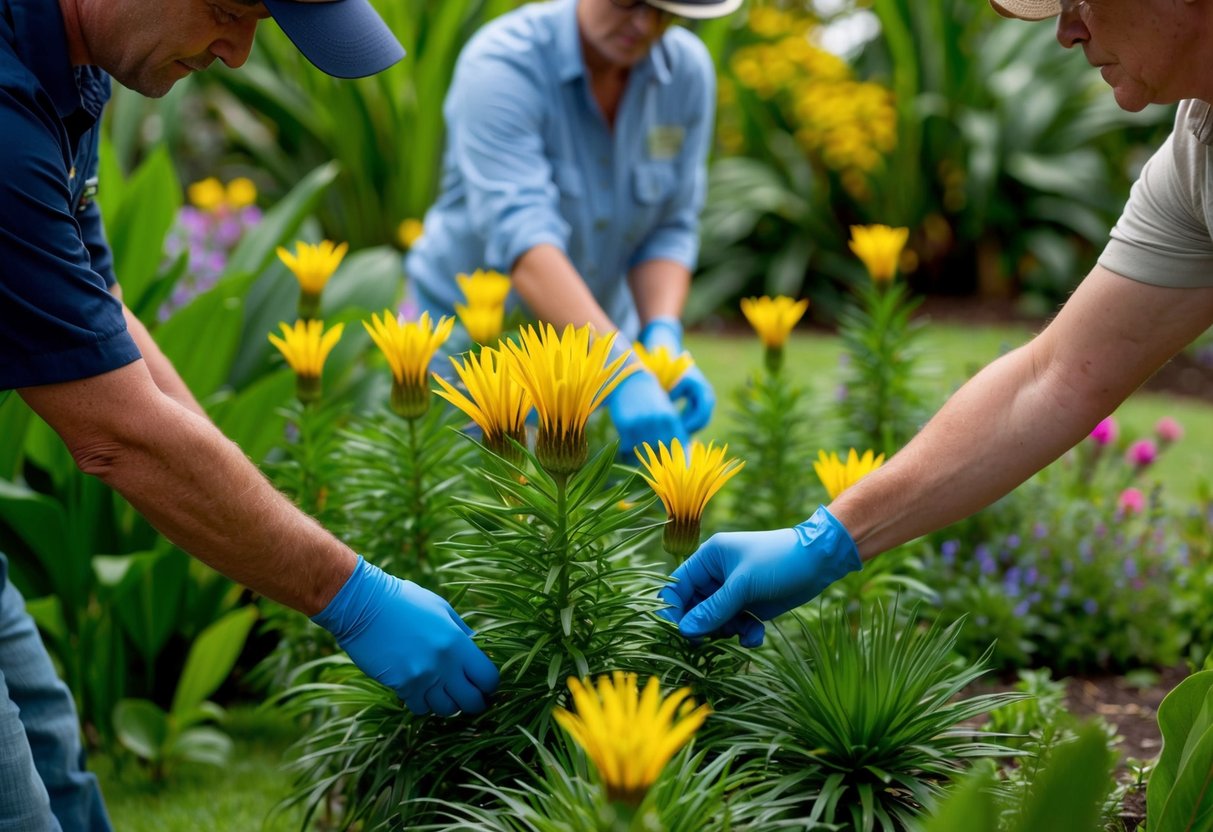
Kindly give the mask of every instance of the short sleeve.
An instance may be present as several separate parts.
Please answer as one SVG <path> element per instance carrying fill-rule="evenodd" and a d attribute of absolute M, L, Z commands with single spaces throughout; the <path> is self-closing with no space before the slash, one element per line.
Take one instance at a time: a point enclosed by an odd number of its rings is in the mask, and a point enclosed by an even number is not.
<path fill-rule="evenodd" d="M 1206 212 L 1205 197 L 1210 191 L 1207 185 L 1209 148 L 1193 135 L 1189 121 L 1191 101 L 1180 107 L 1173 133 L 1146 164 L 1133 188 L 1124 212 L 1112 230 L 1110 240 L 1099 259 L 1099 264 L 1113 272 L 1144 283 L 1162 286 L 1188 288 L 1213 286 L 1213 244 Z"/>
<path fill-rule="evenodd" d="M 73 380 L 111 371 L 141 357 L 126 327 L 120 302 L 108 292 L 106 279 L 94 269 L 83 229 L 75 214 L 67 179 L 70 160 L 65 132 L 48 98 L 39 90 L 10 84 L 0 86 L 0 131 L 5 137 L 5 152 L 0 166 L 0 390 Z M 101 235 L 100 216 L 86 213 L 83 218 L 89 234 Z"/>

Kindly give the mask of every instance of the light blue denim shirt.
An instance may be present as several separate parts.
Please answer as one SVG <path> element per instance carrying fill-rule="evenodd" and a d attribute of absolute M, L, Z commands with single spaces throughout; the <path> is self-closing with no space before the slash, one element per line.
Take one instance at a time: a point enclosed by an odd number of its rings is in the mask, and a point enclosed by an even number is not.
<path fill-rule="evenodd" d="M 549 243 L 564 251 L 613 322 L 629 337 L 636 337 L 640 321 L 625 277 L 631 268 L 650 259 L 670 259 L 694 269 L 698 252 L 698 219 L 706 191 L 706 160 L 714 117 L 715 81 L 713 65 L 705 47 L 691 32 L 672 26 L 630 74 L 612 132 L 590 91 L 576 20 L 576 0 L 529 4 L 488 24 L 463 48 L 444 107 L 447 132 L 441 195 L 424 219 L 424 234 L 406 256 L 405 269 L 422 308 L 449 313 L 463 300 L 454 275 L 488 267 L 508 275 L 517 259 L 536 245 Z"/>

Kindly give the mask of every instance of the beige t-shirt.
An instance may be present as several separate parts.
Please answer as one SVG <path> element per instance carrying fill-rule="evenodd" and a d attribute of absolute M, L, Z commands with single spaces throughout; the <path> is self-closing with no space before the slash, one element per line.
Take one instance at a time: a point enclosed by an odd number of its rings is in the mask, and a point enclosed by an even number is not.
<path fill-rule="evenodd" d="M 1111 232 L 1111 239 L 1098 260 L 1100 265 L 1120 275 L 1153 285 L 1188 288 L 1213 286 L 1213 166 L 1210 162 L 1213 139 L 1213 113 L 1208 102 L 1188 100 L 1180 103 L 1173 131 L 1164 144 L 1145 165 L 1122 214 Z"/>

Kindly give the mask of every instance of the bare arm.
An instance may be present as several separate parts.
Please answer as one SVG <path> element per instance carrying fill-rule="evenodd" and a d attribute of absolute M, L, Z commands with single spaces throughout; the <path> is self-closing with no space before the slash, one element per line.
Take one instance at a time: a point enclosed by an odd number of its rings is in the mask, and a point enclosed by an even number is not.
<path fill-rule="evenodd" d="M 23 398 L 63 439 L 82 471 L 96 476 L 119 492 L 169 540 L 229 577 L 273 599 L 311 616 L 322 609 L 353 572 L 356 555 L 276 491 L 239 449 L 203 417 L 160 390 L 145 361 L 136 361 L 126 367 L 79 381 L 19 389 Z"/>
<path fill-rule="evenodd" d="M 123 311 L 128 331 L 139 349 L 157 387 L 166 394 L 199 415 L 206 417 L 206 413 L 168 359 L 154 341 L 146 328 L 123 302 Z M 115 283 L 110 289 L 111 293 L 121 301 L 122 295 L 120 284 Z"/>
<path fill-rule="evenodd" d="M 1023 347 L 995 361 L 962 387 L 904 449 L 883 467 L 838 497 L 828 508 L 852 534 L 864 559 L 962 518 L 1000 498 L 1073 446 L 1175 353 L 1208 327 L 1213 317 L 1213 289 L 1174 289 L 1146 285 L 1096 267 L 1045 331 Z"/>
<path fill-rule="evenodd" d="M 690 289 L 691 273 L 683 264 L 671 260 L 655 259 L 642 262 L 631 271 L 628 278 L 642 325 L 658 317 L 680 318 Z"/>
<path fill-rule="evenodd" d="M 538 320 L 550 323 L 559 329 L 570 323 L 578 328 L 589 322 L 598 333 L 608 333 L 617 329 L 595 298 L 568 257 L 558 248 L 549 244 L 540 244 L 530 249 L 516 260 L 512 273 L 513 286 Z"/>

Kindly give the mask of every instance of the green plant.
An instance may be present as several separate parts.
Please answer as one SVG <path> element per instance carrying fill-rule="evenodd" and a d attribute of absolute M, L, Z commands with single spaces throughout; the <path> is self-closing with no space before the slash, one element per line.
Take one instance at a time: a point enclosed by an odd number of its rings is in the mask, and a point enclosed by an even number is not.
<path fill-rule="evenodd" d="M 925 832 L 1102 832 L 1100 804 L 1111 785 L 1111 771 L 1114 758 L 1107 746 L 1102 730 L 1096 726 L 1087 726 L 1079 730 L 1075 739 L 1055 749 L 1020 802 L 1007 807 L 1007 795 L 999 788 L 993 764 L 982 765 L 957 785 L 920 828 Z"/>
<path fill-rule="evenodd" d="M 1163 737 L 1163 747 L 1158 763 L 1151 775 L 1147 791 L 1147 827 L 1150 832 L 1194 832 L 1213 828 L 1213 670 L 1206 670 L 1189 677 L 1168 694 L 1159 707 L 1158 721 Z"/>
<path fill-rule="evenodd" d="M 1009 755 L 1014 752 L 960 723 L 1024 696 L 1013 692 L 957 698 L 957 694 L 986 671 L 985 657 L 972 664 L 957 663 L 953 652 L 960 624 L 920 628 L 902 620 L 894 609 L 879 605 L 869 611 L 855 631 L 842 611 L 824 615 L 816 622 L 798 621 L 770 652 L 756 657 L 757 672 L 741 675 L 730 681 L 731 699 L 740 704 L 717 715 L 734 728 L 734 744 L 748 756 L 765 762 L 765 772 L 776 789 L 794 790 L 801 798 L 796 822 L 839 824 L 851 830 L 902 830 L 940 794 L 940 782 L 956 776 L 965 760 Z"/>
<path fill-rule="evenodd" d="M 185 762 L 197 762 L 223 766 L 231 749 L 231 740 L 217 728 L 202 724 L 209 721 L 223 721 L 224 710 L 208 698 L 228 676 L 236 662 L 257 615 L 255 607 L 247 606 L 227 614 L 203 630 L 190 649 L 170 707 L 167 712 L 148 699 L 122 699 L 115 707 L 113 718 L 115 732 L 122 745 L 151 767 L 153 780 L 162 780 L 172 766 Z"/>

